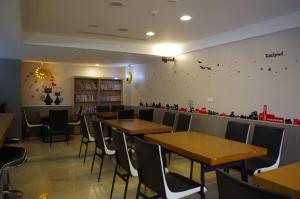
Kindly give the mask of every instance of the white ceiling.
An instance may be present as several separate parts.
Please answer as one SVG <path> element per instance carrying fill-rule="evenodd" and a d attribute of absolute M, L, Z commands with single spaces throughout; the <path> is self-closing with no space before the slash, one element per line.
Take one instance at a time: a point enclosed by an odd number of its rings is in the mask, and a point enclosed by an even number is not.
<path fill-rule="evenodd" d="M 176 4 L 166 0 L 21 0 L 1 0 L 0 5 L 0 11 L 4 17 L 0 17 L 0 24 L 3 29 L 0 34 L 0 57 L 31 59 L 54 61 L 89 63 L 100 63 L 104 65 L 122 65 L 140 63 L 157 59 L 157 52 L 153 51 L 154 45 L 166 43 L 177 44 L 181 48 L 178 54 L 220 44 L 300 26 L 300 0 L 294 0 L 179 0 Z M 192 15 L 192 20 L 184 23 L 178 19 L 184 14 Z M 123 2 L 123 7 L 113 7 L 108 4 L 113 1 Z M 147 38 L 144 33 L 151 30 L 157 34 L 153 37 Z M 157 10 L 158 14 L 154 17 L 148 13 L 152 10 Z M 127 28 L 128 32 L 119 32 L 118 28 Z M 88 27 L 92 24 L 99 27 Z M 94 33 L 88 34 L 82 32 Z"/>

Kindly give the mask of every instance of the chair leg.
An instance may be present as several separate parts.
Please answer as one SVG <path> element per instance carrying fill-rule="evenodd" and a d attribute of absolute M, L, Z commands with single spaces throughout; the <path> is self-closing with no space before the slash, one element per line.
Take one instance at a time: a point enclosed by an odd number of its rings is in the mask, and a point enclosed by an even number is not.
<path fill-rule="evenodd" d="M 82 137 L 81 146 L 80 144 L 80 149 L 78 157 L 80 158 L 82 147 L 83 142 L 83 138 Z"/>
<path fill-rule="evenodd" d="M 95 146 L 95 150 L 92 163 L 91 169 L 91 173 L 92 175 L 94 163 L 95 159 L 97 146 Z"/>
<path fill-rule="evenodd" d="M 100 170 L 99 171 L 98 178 L 98 182 L 99 182 L 101 175 L 103 165 L 105 156 L 104 155 L 99 159 L 101 159 Z"/>
<path fill-rule="evenodd" d="M 115 180 L 117 172 L 118 164 L 116 164 L 116 165 L 113 178 L 112 186 L 111 190 L 110 199 L 112 199 L 113 192 L 114 188 Z"/>
<path fill-rule="evenodd" d="M 126 199 L 127 192 L 128 186 L 130 175 L 128 175 L 126 181 L 124 193 L 123 199 Z"/>
<path fill-rule="evenodd" d="M 84 157 L 84 162 L 85 162 L 87 150 L 88 148 L 88 144 L 90 143 L 86 143 L 86 147 Z"/>
<path fill-rule="evenodd" d="M 190 179 L 194 178 L 193 177 L 193 165 L 194 161 L 192 160 L 191 159 L 190 172 Z"/>
<path fill-rule="evenodd" d="M 141 184 L 140 180 L 139 180 L 136 194 L 136 199 L 140 198 L 139 197 Z"/>
<path fill-rule="evenodd" d="M 171 158 L 171 152 L 169 152 L 169 164 L 170 166 Z"/>

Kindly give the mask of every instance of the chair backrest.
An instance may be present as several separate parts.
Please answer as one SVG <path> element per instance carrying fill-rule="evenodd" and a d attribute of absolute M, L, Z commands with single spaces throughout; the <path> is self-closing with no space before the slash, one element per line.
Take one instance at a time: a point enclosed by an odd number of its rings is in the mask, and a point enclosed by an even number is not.
<path fill-rule="evenodd" d="M 256 187 L 244 182 L 230 176 L 221 171 L 217 170 L 216 170 L 219 195 L 219 199 L 232 199 L 236 198 L 241 199 L 291 199 L 291 198 L 274 192 L 257 187 Z"/>
<path fill-rule="evenodd" d="M 26 110 L 24 108 L 23 112 L 26 125 L 28 127 L 30 124 L 27 118 Z"/>
<path fill-rule="evenodd" d="M 174 125 L 176 113 L 174 112 L 165 112 L 164 115 L 163 119 L 162 124 L 169 126 L 172 126 L 173 128 Z"/>
<path fill-rule="evenodd" d="M 252 144 L 255 145 L 267 148 L 268 149 L 268 153 L 267 155 L 272 162 L 278 162 L 279 165 L 279 162 L 284 134 L 284 128 L 272 127 L 270 126 L 256 125 L 254 131 L 253 137 Z"/>
<path fill-rule="evenodd" d="M 112 105 L 111 110 L 113 112 L 121 111 L 124 110 L 124 105 Z"/>
<path fill-rule="evenodd" d="M 49 113 L 49 125 L 51 130 L 58 131 L 66 131 L 68 128 L 68 110 L 50 110 Z"/>
<path fill-rule="evenodd" d="M 123 111 L 118 111 L 118 119 L 133 119 L 134 117 L 134 110 L 121 110 Z"/>
<path fill-rule="evenodd" d="M 7 105 L 6 102 L 2 102 L 0 105 L 0 113 L 6 113 L 6 109 Z"/>
<path fill-rule="evenodd" d="M 94 120 L 92 122 L 95 134 L 95 142 L 97 147 L 100 148 L 103 153 L 105 153 L 106 152 L 105 147 L 104 138 L 102 128 L 101 122 Z"/>
<path fill-rule="evenodd" d="M 190 127 L 192 116 L 187 114 L 179 114 L 178 117 L 177 124 L 175 130 L 176 132 L 183 131 L 189 131 L 190 129 Z"/>
<path fill-rule="evenodd" d="M 153 121 L 153 117 L 154 109 L 140 109 L 139 112 L 139 119 L 152 122 Z"/>
<path fill-rule="evenodd" d="M 244 143 L 247 143 L 249 133 L 250 125 L 249 123 L 243 123 L 231 121 L 228 121 L 227 126 L 225 137 L 227 139 Z"/>
<path fill-rule="evenodd" d="M 77 115 L 80 116 L 82 115 L 83 107 L 84 106 L 80 106 L 78 111 Z"/>
<path fill-rule="evenodd" d="M 117 163 L 122 167 L 122 168 L 133 176 L 137 176 L 137 171 L 133 166 L 129 157 L 127 143 L 125 138 L 125 134 L 119 130 L 115 129 L 112 129 L 112 135 L 114 142 L 115 146 Z"/>
<path fill-rule="evenodd" d="M 109 112 L 110 110 L 110 106 L 97 106 L 96 109 L 97 112 Z"/>
<path fill-rule="evenodd" d="M 151 189 L 156 192 L 164 198 L 165 194 L 164 177 L 164 169 L 161 156 L 161 150 L 159 145 L 152 143 L 147 142 L 139 138 L 135 137 L 136 152 L 138 164 L 138 171 L 140 182 L 142 182 L 145 186 L 150 188 Z"/>
<path fill-rule="evenodd" d="M 84 116 L 83 114 L 80 118 L 81 132 L 82 130 L 83 137 L 84 137 L 89 140 L 90 140 L 90 134 L 87 121 L 86 118 L 85 114 Z"/>

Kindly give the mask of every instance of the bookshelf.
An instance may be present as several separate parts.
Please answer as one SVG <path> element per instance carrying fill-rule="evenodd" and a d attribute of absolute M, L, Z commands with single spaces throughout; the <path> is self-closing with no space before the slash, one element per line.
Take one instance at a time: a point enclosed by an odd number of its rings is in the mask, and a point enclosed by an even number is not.
<path fill-rule="evenodd" d="M 74 77 L 74 107 L 76 110 L 81 106 L 83 106 L 83 112 L 95 112 L 95 107 L 98 105 L 122 105 L 123 85 L 123 80 L 110 78 L 98 78 L 78 77 Z"/>

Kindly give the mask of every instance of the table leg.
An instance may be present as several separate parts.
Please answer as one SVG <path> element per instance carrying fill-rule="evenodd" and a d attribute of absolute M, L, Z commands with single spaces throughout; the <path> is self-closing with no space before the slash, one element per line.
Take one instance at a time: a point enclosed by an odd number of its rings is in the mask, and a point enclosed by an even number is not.
<path fill-rule="evenodd" d="M 246 167 L 245 160 L 241 160 L 240 162 L 240 166 L 241 178 L 243 181 L 248 182 L 248 176 Z"/>
<path fill-rule="evenodd" d="M 205 199 L 205 194 L 204 190 L 205 186 L 205 177 L 204 166 L 205 165 L 201 164 L 201 172 L 200 173 L 201 177 L 200 175 L 201 183 L 200 181 L 201 185 L 201 188 L 200 193 L 201 199 Z"/>

